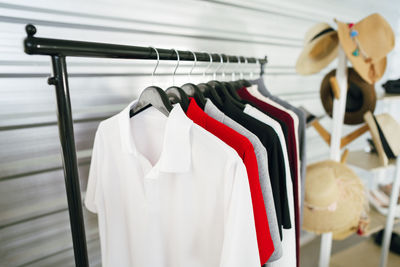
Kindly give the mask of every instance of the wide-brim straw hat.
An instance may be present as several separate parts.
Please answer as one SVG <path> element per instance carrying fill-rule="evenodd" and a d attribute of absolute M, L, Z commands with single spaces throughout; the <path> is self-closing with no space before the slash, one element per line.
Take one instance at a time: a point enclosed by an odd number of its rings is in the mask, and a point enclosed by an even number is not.
<path fill-rule="evenodd" d="M 354 24 L 352 23 L 347 24 L 336 20 L 338 28 L 337 29 L 340 43 L 347 56 L 355 69 L 365 81 L 372 84 L 379 80 L 384 74 L 386 67 L 386 55 L 394 48 L 395 40 L 393 31 L 389 23 L 380 15 L 375 13 Z"/>
<path fill-rule="evenodd" d="M 329 160 L 308 165 L 307 170 L 307 174 L 305 192 L 304 218 L 303 227 L 306 230 L 319 234 L 333 232 L 333 239 L 343 239 L 350 235 L 358 230 L 359 223 L 363 213 L 366 200 L 363 184 L 357 175 L 345 164 Z"/>
<path fill-rule="evenodd" d="M 367 112 L 364 116 L 365 121 L 367 124 L 371 134 L 374 145 L 378 153 L 378 155 L 381 165 L 384 166 L 388 165 L 390 159 L 396 158 L 400 153 L 400 140 L 399 136 L 400 130 L 400 125 L 391 115 L 386 113 L 375 116 L 370 112 Z"/>
<path fill-rule="evenodd" d="M 348 68 L 348 80 L 347 84 L 348 88 L 344 120 L 344 124 L 352 125 L 359 124 L 364 122 L 364 114 L 368 111 L 374 112 L 376 105 L 376 95 L 374 85 L 368 83 L 360 77 L 358 73 L 352 68 Z M 336 76 L 336 70 L 334 69 L 325 76 L 321 84 L 320 93 L 321 102 L 327 114 L 332 117 L 334 97 L 330 82 L 330 78 Z"/>
<path fill-rule="evenodd" d="M 305 35 L 304 42 L 304 47 L 301 53 L 298 58 L 296 65 L 296 70 L 299 74 L 306 75 L 317 73 L 325 67 L 337 57 L 338 49 L 338 37 L 337 33 L 329 24 L 325 23 L 318 23 L 308 30 Z"/>

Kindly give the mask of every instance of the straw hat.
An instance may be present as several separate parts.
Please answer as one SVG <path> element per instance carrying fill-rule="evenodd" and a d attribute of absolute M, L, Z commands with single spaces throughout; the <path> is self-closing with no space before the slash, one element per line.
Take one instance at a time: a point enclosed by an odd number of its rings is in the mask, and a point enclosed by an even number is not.
<path fill-rule="evenodd" d="M 338 49 L 338 38 L 337 33 L 329 24 L 325 23 L 318 23 L 308 30 L 305 35 L 304 42 L 304 47 L 297 61 L 296 66 L 296 70 L 299 74 L 306 75 L 316 73 L 328 65 L 332 60 L 336 58 Z"/>
<path fill-rule="evenodd" d="M 348 167 L 345 164 L 329 160 L 312 164 L 307 167 L 306 189 L 305 194 L 304 217 L 303 228 L 308 231 L 314 232 L 318 234 L 332 232 L 334 239 L 343 239 L 358 230 L 359 223 L 364 210 L 364 205 L 366 201 L 363 184 L 356 174 Z"/>
<path fill-rule="evenodd" d="M 370 111 L 363 116 L 369 128 L 376 150 L 377 150 L 381 165 L 385 166 L 388 165 L 390 159 L 397 157 L 400 153 L 400 138 L 398 137 L 400 132 L 400 125 L 391 115 L 387 114 L 382 114 L 374 116 Z"/>
<path fill-rule="evenodd" d="M 374 85 L 368 83 L 363 80 L 353 68 L 348 68 L 348 85 L 346 105 L 344 123 L 350 125 L 359 124 L 364 122 L 363 115 L 368 111 L 373 112 L 375 108 L 376 104 L 376 95 Z M 330 82 L 329 81 L 330 77 L 336 76 L 336 70 L 331 70 L 324 78 L 321 84 L 320 93 L 320 97 L 324 108 L 327 114 L 332 118 L 333 106 L 333 95 Z"/>
<path fill-rule="evenodd" d="M 356 70 L 364 80 L 372 84 L 379 80 L 384 74 L 386 67 L 386 56 L 394 47 L 395 39 L 393 31 L 389 23 L 380 15 L 375 13 L 354 24 L 352 23 L 348 24 L 337 20 L 339 41 L 351 63 Z"/>

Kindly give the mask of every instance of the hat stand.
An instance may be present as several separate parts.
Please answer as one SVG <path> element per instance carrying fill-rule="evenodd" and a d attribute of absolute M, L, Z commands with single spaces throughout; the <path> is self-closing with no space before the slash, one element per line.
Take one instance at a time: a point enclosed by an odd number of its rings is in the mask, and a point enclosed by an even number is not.
<path fill-rule="evenodd" d="M 339 44 L 338 55 L 338 65 L 336 73 L 336 82 L 332 81 L 330 82 L 336 85 L 334 86 L 336 91 L 334 100 L 333 104 L 332 121 L 332 132 L 330 140 L 330 159 L 336 161 L 340 161 L 341 139 L 345 110 L 347 94 L 347 59 L 344 51 Z M 330 259 L 332 243 L 332 233 L 326 233 L 322 235 L 320 249 L 319 263 L 319 267 L 329 267 L 329 263 Z"/>
<path fill-rule="evenodd" d="M 344 147 L 355 140 L 366 132 L 369 131 L 368 125 L 365 123 L 357 129 L 345 136 L 341 138 L 341 141 L 340 148 Z M 316 120 L 311 123 L 311 124 L 324 141 L 329 145 L 330 145 L 331 135 L 319 122 L 320 121 Z"/>
<path fill-rule="evenodd" d="M 345 111 L 347 92 L 347 59 L 344 51 L 339 44 L 338 59 L 338 65 L 335 80 L 330 81 L 335 95 L 333 106 L 332 119 L 332 133 L 331 135 L 321 126 L 317 120 L 312 124 L 317 131 L 330 146 L 330 159 L 336 161 L 341 161 L 340 149 L 352 141 L 359 136 L 368 131 L 368 127 L 364 125 L 349 135 L 341 139 Z M 396 158 L 395 174 L 390 199 L 387 217 L 385 226 L 381 252 L 380 267 L 386 267 L 394 222 L 397 204 L 400 188 L 400 156 Z M 332 244 L 332 233 L 326 233 L 322 235 L 320 247 L 319 263 L 319 267 L 329 267 Z M 343 156 L 342 161 L 346 160 L 348 153 L 345 152 Z"/>

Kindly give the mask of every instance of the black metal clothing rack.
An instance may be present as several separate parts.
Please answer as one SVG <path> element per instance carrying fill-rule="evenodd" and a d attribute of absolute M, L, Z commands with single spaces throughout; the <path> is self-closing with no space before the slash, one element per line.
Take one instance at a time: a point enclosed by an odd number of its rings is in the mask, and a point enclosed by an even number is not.
<path fill-rule="evenodd" d="M 68 83 L 68 75 L 66 63 L 66 57 L 84 57 L 107 58 L 134 59 L 153 60 L 157 59 L 157 55 L 154 49 L 150 47 L 145 47 L 120 45 L 105 43 L 87 42 L 57 39 L 42 38 L 34 37 L 36 30 L 35 26 L 28 24 L 26 28 L 27 37 L 24 41 L 24 47 L 25 53 L 32 55 L 46 55 L 51 57 L 53 72 L 53 76 L 48 79 L 48 84 L 55 86 L 57 105 L 57 110 L 59 135 L 62 151 L 62 157 L 66 189 L 74 253 L 76 267 L 85 267 L 89 266 L 82 206 L 74 135 L 73 122 Z M 264 66 L 267 62 L 267 57 L 260 59 L 231 56 L 222 54 L 222 62 L 239 63 L 243 62 L 254 63 L 260 63 L 261 67 L 261 76 L 264 71 Z M 160 60 L 177 60 L 177 55 L 174 49 L 161 49 L 157 48 Z M 191 51 L 178 51 L 179 55 L 181 61 L 194 61 L 195 58 Z M 208 53 L 200 52 L 194 52 L 198 61 L 210 62 L 210 57 Z M 221 61 L 219 54 L 211 54 L 214 63 Z"/>

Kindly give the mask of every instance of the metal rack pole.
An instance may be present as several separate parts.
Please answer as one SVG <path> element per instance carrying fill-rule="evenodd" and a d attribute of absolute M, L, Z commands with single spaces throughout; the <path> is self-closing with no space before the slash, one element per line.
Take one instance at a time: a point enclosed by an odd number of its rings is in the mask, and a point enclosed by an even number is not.
<path fill-rule="evenodd" d="M 66 60 L 64 56 L 52 56 L 52 64 L 54 77 L 49 78 L 48 83 L 55 86 L 56 92 L 59 135 L 62 151 L 62 158 L 64 170 L 65 183 L 69 212 L 71 230 L 75 260 L 75 265 L 79 267 L 85 267 L 89 266 L 88 261 L 87 247 L 81 199 L 78 168 L 74 136 L 72 113 L 69 92 L 68 81 L 68 77 L 66 65 Z"/>
<path fill-rule="evenodd" d="M 36 30 L 35 26 L 28 24 L 26 28 L 28 36 L 24 41 L 25 52 L 28 54 L 43 55 L 62 55 L 66 57 L 85 57 L 108 58 L 138 59 L 149 60 L 147 59 L 157 60 L 157 55 L 152 47 L 145 47 L 121 45 L 105 43 L 89 42 L 34 37 Z M 223 62 L 236 63 L 240 62 L 244 63 L 246 58 L 248 63 L 258 63 L 263 64 L 267 63 L 267 58 L 256 59 L 252 57 L 248 58 L 233 56 L 222 54 Z M 177 60 L 177 54 L 174 49 L 169 49 L 157 48 L 160 60 Z M 190 51 L 182 51 L 178 50 L 180 61 L 194 61 L 194 54 Z M 197 61 L 209 62 L 210 60 L 209 54 L 204 52 L 195 52 Z M 220 55 L 215 53 L 211 55 L 214 62 L 220 62 Z"/>

